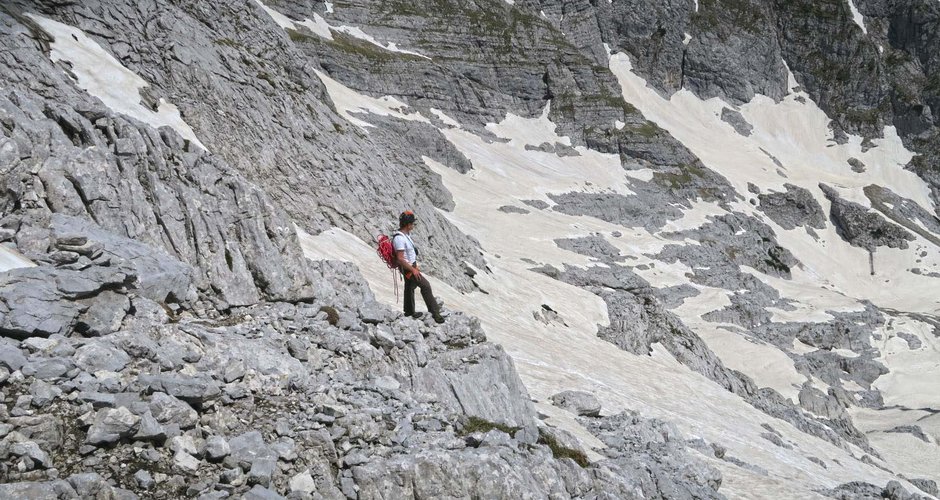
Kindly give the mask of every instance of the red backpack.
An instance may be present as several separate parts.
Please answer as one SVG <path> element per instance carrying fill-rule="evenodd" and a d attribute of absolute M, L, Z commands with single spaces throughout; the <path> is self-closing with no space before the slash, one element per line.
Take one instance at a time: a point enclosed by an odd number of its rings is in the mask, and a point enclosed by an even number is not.
<path fill-rule="evenodd" d="M 377 238 L 378 245 L 377 252 L 381 259 L 385 262 L 389 269 L 397 270 L 399 266 L 396 253 L 393 244 L 394 233 L 391 238 L 384 234 L 380 234 Z"/>
<path fill-rule="evenodd" d="M 393 245 L 393 237 L 401 233 L 396 232 L 390 237 L 384 234 L 380 233 L 377 238 L 378 247 L 376 252 L 391 271 L 397 303 L 399 294 L 398 280 L 401 278 L 395 276 L 399 266 L 396 252 Z"/>

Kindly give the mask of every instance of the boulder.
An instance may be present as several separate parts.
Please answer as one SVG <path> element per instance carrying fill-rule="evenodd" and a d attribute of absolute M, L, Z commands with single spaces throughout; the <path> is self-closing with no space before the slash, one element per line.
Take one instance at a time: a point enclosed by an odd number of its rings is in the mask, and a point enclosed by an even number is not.
<path fill-rule="evenodd" d="M 100 410 L 96 413 L 86 437 L 85 442 L 91 445 L 99 445 L 112 443 L 117 441 L 134 435 L 138 429 L 141 418 L 133 414 L 126 407 L 121 407 L 116 409 L 106 408 Z"/>
<path fill-rule="evenodd" d="M 601 407 L 600 401 L 593 394 L 582 391 L 574 391 L 570 390 L 558 393 L 552 396 L 551 400 L 554 405 L 567 410 L 580 416 L 596 417 L 600 415 Z"/>
<path fill-rule="evenodd" d="M 228 440 L 231 450 L 230 454 L 225 460 L 226 464 L 232 466 L 239 466 L 245 469 L 251 468 L 256 461 L 269 459 L 277 461 L 277 453 L 266 444 L 260 432 L 256 431 L 251 431 Z"/>
<path fill-rule="evenodd" d="M 155 392 L 151 397 L 150 406 L 150 410 L 156 421 L 162 424 L 174 424 L 183 429 L 187 429 L 195 426 L 199 419 L 198 414 L 190 405 L 172 396 L 162 392 Z"/>
<path fill-rule="evenodd" d="M 76 330 L 86 335 L 104 335 L 112 333 L 120 329 L 122 321 L 130 307 L 130 301 L 126 295 L 110 291 L 104 291 L 92 299 L 90 307 L 77 319 Z"/>
<path fill-rule="evenodd" d="M 314 492 L 318 488 L 316 483 L 311 475 L 309 469 L 295 475 L 290 479 L 289 484 L 290 493 L 296 492 L 309 494 Z"/>
<path fill-rule="evenodd" d="M 5 343 L 0 338 L 0 366 L 3 366 L 10 370 L 15 371 L 23 367 L 27 362 L 27 358 L 17 346 Z"/>
<path fill-rule="evenodd" d="M 78 315 L 87 308 L 84 304 L 66 299 L 66 294 L 58 288 L 56 279 L 60 272 L 50 267 L 38 267 L 14 269 L 0 274 L 0 332 L 0 336 L 8 336 L 16 338 L 24 338 L 32 336 L 47 337 L 54 334 L 66 334 Z M 93 290 L 103 286 L 100 282 L 91 282 L 87 287 Z"/>
<path fill-rule="evenodd" d="M 88 241 L 92 241 L 100 245 L 106 255 L 131 264 L 137 277 L 137 290 L 140 295 L 158 302 L 164 302 L 169 299 L 182 300 L 190 297 L 190 290 L 193 280 L 193 268 L 161 250 L 138 240 L 131 239 L 106 230 L 89 220 L 57 213 L 52 215 L 52 229 L 54 235 L 65 235 L 73 237 L 80 235 Z"/>
<path fill-rule="evenodd" d="M 73 357 L 73 361 L 75 365 L 87 372 L 94 373 L 101 371 L 107 371 L 118 372 L 124 368 L 130 361 L 130 356 L 122 350 L 110 345 L 98 342 L 91 342 L 77 349 Z"/>
<path fill-rule="evenodd" d="M 197 406 L 219 397 L 221 393 L 221 387 L 207 375 L 186 376 L 168 373 L 156 375 L 141 375 L 138 380 L 152 392 L 162 392 Z"/>
<path fill-rule="evenodd" d="M 206 456 L 211 461 L 220 461 L 231 453 L 231 448 L 228 442 L 220 436 L 210 436 L 206 441 Z"/>

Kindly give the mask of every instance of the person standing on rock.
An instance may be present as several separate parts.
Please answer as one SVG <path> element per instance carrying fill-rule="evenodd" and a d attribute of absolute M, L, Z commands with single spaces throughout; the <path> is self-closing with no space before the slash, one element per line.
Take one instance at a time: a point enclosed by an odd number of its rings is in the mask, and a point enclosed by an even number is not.
<path fill-rule="evenodd" d="M 399 219 L 399 231 L 394 234 L 392 243 L 395 251 L 399 268 L 405 279 L 404 298 L 404 315 L 417 318 L 423 313 L 415 313 L 415 288 L 420 288 L 421 294 L 429 312 L 437 323 L 441 323 L 445 321 L 440 312 L 440 308 L 432 292 L 431 285 L 420 271 L 417 262 L 418 252 L 410 235 L 416 224 L 416 217 L 413 212 L 409 210 L 401 213 Z"/>

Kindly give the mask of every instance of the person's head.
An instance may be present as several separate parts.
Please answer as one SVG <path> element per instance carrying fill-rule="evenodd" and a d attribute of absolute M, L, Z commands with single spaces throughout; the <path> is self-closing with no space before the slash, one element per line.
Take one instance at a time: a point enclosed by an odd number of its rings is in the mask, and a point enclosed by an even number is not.
<path fill-rule="evenodd" d="M 407 231 L 411 231 L 416 223 L 416 218 L 413 212 L 408 209 L 400 214 L 399 221 L 399 226 L 400 230 Z"/>

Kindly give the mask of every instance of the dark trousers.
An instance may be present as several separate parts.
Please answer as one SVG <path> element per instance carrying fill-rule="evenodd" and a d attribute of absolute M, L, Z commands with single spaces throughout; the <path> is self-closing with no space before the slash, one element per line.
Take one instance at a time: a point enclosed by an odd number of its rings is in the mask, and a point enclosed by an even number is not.
<path fill-rule="evenodd" d="M 404 303 L 404 311 L 405 315 L 413 315 L 415 312 L 415 288 L 420 288 L 422 297 L 427 307 L 428 311 L 435 315 L 439 315 L 439 307 L 437 301 L 433 295 L 431 285 L 426 278 L 422 274 L 420 278 L 416 278 L 413 276 L 405 278 L 404 295 L 403 299 Z"/>

